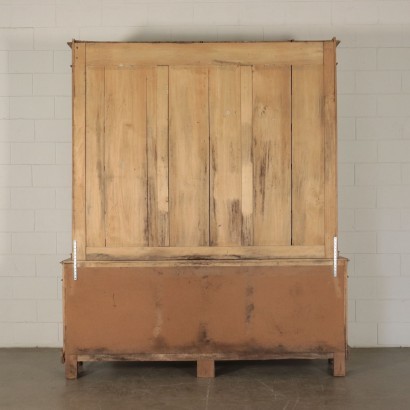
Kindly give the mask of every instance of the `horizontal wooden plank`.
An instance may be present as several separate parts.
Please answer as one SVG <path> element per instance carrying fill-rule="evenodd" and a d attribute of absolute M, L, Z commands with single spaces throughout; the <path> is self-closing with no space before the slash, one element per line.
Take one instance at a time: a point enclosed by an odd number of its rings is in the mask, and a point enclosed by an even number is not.
<path fill-rule="evenodd" d="M 230 352 L 228 353 L 198 354 L 182 354 L 184 353 L 176 354 L 156 354 L 154 353 L 150 354 L 146 353 L 134 354 L 79 354 L 76 361 L 90 362 L 135 361 L 194 361 L 206 359 L 217 360 L 264 360 L 287 359 L 331 359 L 335 355 L 332 353 L 318 353 L 314 352 L 298 353 L 281 353 L 277 354 L 273 353 L 258 354 Z"/>
<path fill-rule="evenodd" d="M 266 259 L 295 257 L 306 258 L 319 258 L 324 257 L 324 246 L 256 246 L 242 247 L 238 246 L 220 247 L 206 247 L 199 246 L 197 247 L 88 247 L 86 250 L 87 260 L 166 260 L 170 259 L 174 260 L 189 259 L 223 259 L 227 260 L 244 259 Z"/>
<path fill-rule="evenodd" d="M 160 268 L 189 266 L 193 267 L 250 267 L 263 266 L 267 267 L 272 266 L 326 266 L 333 267 L 333 259 L 319 259 L 301 258 L 297 259 L 289 258 L 277 258 L 279 259 L 239 260 L 171 260 L 137 261 L 104 260 L 96 261 L 77 261 L 77 268 L 86 268 L 107 267 L 118 268 L 129 267 L 146 268 L 153 267 Z M 340 258 L 338 261 L 339 268 L 343 268 L 349 261 L 345 258 Z M 62 264 L 72 264 L 72 260 L 66 260 Z"/>
<path fill-rule="evenodd" d="M 86 43 L 87 52 L 86 61 L 87 66 L 112 66 L 149 65 L 192 65 L 225 64 L 255 65 L 260 64 L 294 64 L 298 65 L 305 64 L 323 64 L 323 42 L 256 42 L 248 43 L 240 42 L 236 43 L 232 42 L 223 43 L 217 42 L 209 43 Z"/>

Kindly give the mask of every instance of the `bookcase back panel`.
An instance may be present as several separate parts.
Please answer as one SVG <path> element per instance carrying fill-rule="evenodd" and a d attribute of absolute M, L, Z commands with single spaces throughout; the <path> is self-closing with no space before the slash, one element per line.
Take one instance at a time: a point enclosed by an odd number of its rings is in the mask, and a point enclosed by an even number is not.
<path fill-rule="evenodd" d="M 86 247 L 90 255 L 112 257 L 134 253 L 134 259 L 155 258 L 162 248 L 176 248 L 163 253 L 169 257 L 180 248 L 188 248 L 181 257 L 228 257 L 232 251 L 239 257 L 252 255 L 252 250 L 242 250 L 249 247 L 262 257 L 290 256 L 299 254 L 312 257 L 323 257 L 325 241 L 325 179 L 326 161 L 324 65 L 316 63 L 302 64 L 241 64 L 221 61 L 211 64 L 114 65 L 110 62 L 85 66 L 85 112 L 85 205 Z M 205 246 L 209 251 L 197 249 Z"/>

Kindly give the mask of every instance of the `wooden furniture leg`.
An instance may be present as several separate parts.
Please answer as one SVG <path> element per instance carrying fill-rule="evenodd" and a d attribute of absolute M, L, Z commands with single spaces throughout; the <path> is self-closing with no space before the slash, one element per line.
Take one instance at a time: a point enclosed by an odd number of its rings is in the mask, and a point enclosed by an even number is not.
<path fill-rule="evenodd" d="M 200 378 L 214 378 L 215 376 L 215 364 L 214 360 L 198 360 L 197 363 L 197 377 Z"/>
<path fill-rule="evenodd" d="M 65 358 L 65 374 L 67 379 L 77 379 L 78 373 L 78 367 L 77 356 L 75 355 L 66 355 Z"/>
<path fill-rule="evenodd" d="M 334 353 L 333 364 L 333 376 L 345 376 L 346 372 L 346 356 L 344 352 L 337 352 L 339 353 Z"/>

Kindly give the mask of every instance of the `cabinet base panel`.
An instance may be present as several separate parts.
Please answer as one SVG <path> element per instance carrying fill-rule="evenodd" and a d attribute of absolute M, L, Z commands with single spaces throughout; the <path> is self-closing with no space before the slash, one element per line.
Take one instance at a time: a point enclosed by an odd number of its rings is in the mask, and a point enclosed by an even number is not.
<path fill-rule="evenodd" d="M 78 372 L 78 363 L 92 361 L 197 361 L 197 377 L 215 377 L 215 361 L 238 360 L 305 359 L 328 359 L 332 361 L 334 376 L 345 376 L 346 345 L 345 308 L 346 264 L 343 260 L 339 265 L 338 277 L 333 277 L 332 265 L 304 266 L 222 266 L 136 267 L 128 266 L 82 267 L 78 269 L 78 279 L 73 281 L 72 264 L 64 264 L 64 344 L 66 375 L 67 379 L 76 379 Z"/>
<path fill-rule="evenodd" d="M 81 372 L 82 366 L 84 362 L 130 362 L 169 361 L 180 362 L 185 361 L 196 362 L 197 366 L 197 378 L 214 378 L 216 374 L 215 371 L 215 361 L 254 360 L 274 360 L 297 359 L 309 360 L 322 359 L 328 359 L 333 376 L 346 376 L 346 355 L 342 352 L 336 353 L 289 353 L 265 355 L 261 355 L 215 354 L 198 355 L 182 354 L 128 354 L 124 355 L 108 354 L 67 355 L 65 361 L 66 379 L 76 379 Z"/>

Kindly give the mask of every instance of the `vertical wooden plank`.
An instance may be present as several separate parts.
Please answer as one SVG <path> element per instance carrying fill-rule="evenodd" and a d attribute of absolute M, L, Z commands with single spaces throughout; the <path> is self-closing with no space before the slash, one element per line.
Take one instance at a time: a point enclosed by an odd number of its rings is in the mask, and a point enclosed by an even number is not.
<path fill-rule="evenodd" d="M 148 245 L 147 220 L 147 169 L 146 124 L 146 69 L 105 69 L 105 76 L 105 124 L 106 147 L 105 151 L 106 185 L 105 195 L 106 213 L 106 245 L 114 247 L 129 246 L 144 246 Z"/>
<path fill-rule="evenodd" d="M 333 364 L 333 376 L 338 377 L 342 377 L 346 375 L 346 359 L 345 352 L 336 352 L 334 353 Z"/>
<path fill-rule="evenodd" d="M 318 66 L 293 66 L 292 71 L 292 245 L 324 245 L 324 148 L 323 93 L 323 67 Z"/>
<path fill-rule="evenodd" d="M 324 64 L 323 68 L 324 82 L 324 97 L 325 101 L 324 106 L 324 131 L 325 139 L 324 144 L 325 166 L 324 187 L 325 207 L 324 211 L 325 251 L 325 257 L 332 257 L 333 253 L 333 237 L 338 235 L 337 216 L 338 212 L 337 205 L 338 201 L 337 194 L 337 141 L 336 96 L 336 39 L 331 42 L 324 42 Z"/>
<path fill-rule="evenodd" d="M 67 354 L 65 358 L 65 373 L 66 379 L 71 380 L 77 379 L 78 375 L 78 366 L 77 355 Z"/>
<path fill-rule="evenodd" d="M 254 67 L 253 78 L 253 149 L 254 171 L 254 245 L 291 245 L 291 75 L 289 66 L 277 67 L 262 66 Z"/>
<path fill-rule="evenodd" d="M 197 360 L 197 378 L 214 378 L 215 376 L 215 361 L 211 359 L 200 359 L 202 360 Z"/>
<path fill-rule="evenodd" d="M 241 177 L 241 127 L 240 116 L 241 112 L 240 93 L 241 89 L 240 74 L 240 67 L 231 65 L 222 65 L 209 68 L 209 103 L 210 137 L 210 245 L 218 246 L 241 245 Z"/>
<path fill-rule="evenodd" d="M 147 149 L 148 171 L 148 220 L 149 242 L 149 246 L 169 246 L 168 194 L 168 66 L 159 66 L 148 73 L 147 82 Z"/>
<path fill-rule="evenodd" d="M 189 66 L 169 67 L 169 191 L 170 207 L 169 211 L 170 225 L 170 246 L 205 246 L 209 244 L 209 134 L 208 101 L 208 68 Z"/>
<path fill-rule="evenodd" d="M 73 130 L 72 153 L 73 158 L 72 180 L 73 188 L 72 192 L 73 206 L 72 231 L 73 239 L 77 241 L 77 259 L 81 260 L 85 260 L 86 236 L 86 229 L 85 210 L 86 206 L 85 189 L 85 103 L 86 83 L 85 70 L 86 44 L 73 42 L 73 59 L 72 63 L 73 79 Z"/>
<path fill-rule="evenodd" d="M 252 94 L 253 90 L 252 83 L 252 66 L 241 66 L 241 121 L 242 173 L 242 231 L 242 245 L 247 246 L 253 245 L 253 165 L 252 142 Z"/>
<path fill-rule="evenodd" d="M 86 184 L 86 225 L 87 247 L 98 246 L 105 246 L 105 204 L 104 151 L 104 124 L 105 120 L 104 111 L 104 67 L 93 67 L 87 69 L 86 80 Z"/>

